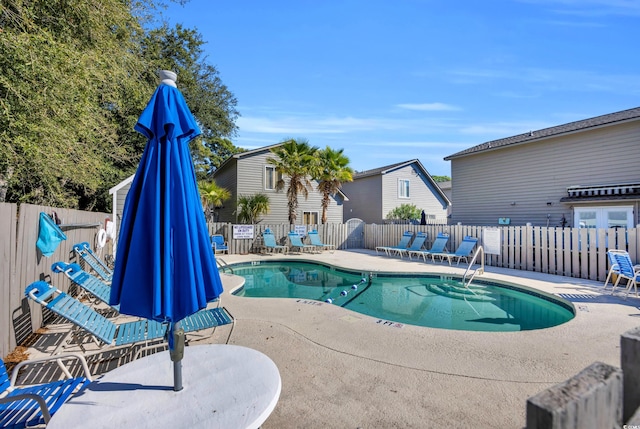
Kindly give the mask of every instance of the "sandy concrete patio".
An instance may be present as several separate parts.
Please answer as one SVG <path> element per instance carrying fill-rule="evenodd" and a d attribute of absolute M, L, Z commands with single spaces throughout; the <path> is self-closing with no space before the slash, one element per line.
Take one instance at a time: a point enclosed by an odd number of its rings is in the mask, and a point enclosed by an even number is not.
<path fill-rule="evenodd" d="M 377 319 L 324 303 L 272 298 L 263 299 L 238 297 L 228 294 L 243 282 L 237 276 L 223 275 L 225 290 L 222 303 L 238 319 L 229 343 L 246 346 L 262 351 L 275 362 L 281 372 L 283 388 L 279 403 L 262 428 L 418 428 L 445 427 L 520 428 L 525 426 L 525 406 L 527 398 L 574 375 L 595 361 L 620 366 L 620 334 L 640 324 L 640 300 L 630 296 L 627 300 L 601 293 L 602 283 L 535 273 L 488 267 L 483 278 L 511 281 L 552 293 L 584 295 L 574 300 L 577 316 L 566 324 L 543 330 L 499 333 L 444 330 L 404 325 L 399 328 L 379 323 Z M 369 251 L 338 251 L 314 255 L 289 255 L 288 258 L 313 259 L 344 267 L 376 271 L 462 273 L 465 268 L 383 256 Z M 219 255 L 226 263 L 277 258 L 281 256 L 246 255 Z"/>
<path fill-rule="evenodd" d="M 203 343 L 224 343 L 231 332 L 229 343 L 249 347 L 263 352 L 275 362 L 282 377 L 282 393 L 274 411 L 263 425 L 263 429 L 304 428 L 521 428 L 525 426 L 526 399 L 548 387 L 566 380 L 596 361 L 620 367 L 620 335 L 640 324 L 640 300 L 631 295 L 627 300 L 602 292 L 602 283 L 537 273 L 487 267 L 482 279 L 494 279 L 517 283 L 554 294 L 575 294 L 576 317 L 568 323 L 548 329 L 518 332 L 473 332 L 437 329 L 405 325 L 399 327 L 382 323 L 377 319 L 333 305 L 314 301 L 276 298 L 245 298 L 229 294 L 244 283 L 244 278 L 222 273 L 225 290 L 221 302 L 236 319 L 235 328 L 221 327 L 213 335 L 191 340 L 191 348 Z M 342 267 L 370 271 L 420 272 L 462 274 L 466 267 L 389 257 L 362 250 L 287 255 L 287 259 L 315 260 Z M 251 255 L 218 255 L 227 264 L 256 260 L 275 260 L 283 256 Z M 100 363 L 93 369 L 100 374 L 131 359 L 124 354 L 119 358 Z M 60 334 L 53 325 L 43 337 L 59 338 Z M 36 358 L 46 347 L 36 344 L 29 354 Z M 186 389 L 190 380 L 183 380 Z"/>

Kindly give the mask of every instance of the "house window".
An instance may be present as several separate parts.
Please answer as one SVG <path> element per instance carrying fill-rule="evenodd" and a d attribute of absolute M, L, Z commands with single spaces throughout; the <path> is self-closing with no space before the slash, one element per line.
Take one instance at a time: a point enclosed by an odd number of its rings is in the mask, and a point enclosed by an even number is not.
<path fill-rule="evenodd" d="M 575 208 L 574 213 L 574 226 L 582 228 L 633 228 L 633 206 L 613 206 L 611 207 L 591 207 Z"/>
<path fill-rule="evenodd" d="M 303 224 L 306 225 L 316 225 L 318 224 L 319 214 L 317 211 L 309 212 L 310 211 L 307 211 L 303 212 Z"/>
<path fill-rule="evenodd" d="M 405 179 L 399 179 L 398 182 L 398 197 L 401 198 L 408 198 L 410 197 L 409 190 L 409 180 Z"/>
<path fill-rule="evenodd" d="M 275 190 L 277 185 L 278 180 L 282 178 L 281 174 L 277 173 L 275 167 L 271 166 L 265 166 L 265 181 L 264 179 L 265 186 L 265 190 Z"/>

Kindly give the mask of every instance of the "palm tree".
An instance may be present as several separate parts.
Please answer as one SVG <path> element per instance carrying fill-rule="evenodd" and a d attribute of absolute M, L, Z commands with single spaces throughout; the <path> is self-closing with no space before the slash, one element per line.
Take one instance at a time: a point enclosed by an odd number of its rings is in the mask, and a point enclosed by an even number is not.
<path fill-rule="evenodd" d="M 241 196 L 238 198 L 236 215 L 239 222 L 249 224 L 256 224 L 261 216 L 268 213 L 270 209 L 268 196 L 261 193 L 259 193 L 252 196 Z"/>
<path fill-rule="evenodd" d="M 287 197 L 288 201 L 288 218 L 291 225 L 295 224 L 297 216 L 298 198 L 298 194 L 302 194 L 306 200 L 312 185 L 309 178 L 312 173 L 318 148 L 314 146 L 310 146 L 307 140 L 301 139 L 290 139 L 285 141 L 279 146 L 271 149 L 271 152 L 278 158 L 267 158 L 267 163 L 274 166 L 276 171 L 284 177 L 288 177 Z M 283 177 L 276 184 L 276 190 L 281 191 L 285 186 L 285 181 Z"/>
<path fill-rule="evenodd" d="M 327 213 L 330 202 L 330 196 L 335 194 L 340 190 L 342 183 L 353 181 L 353 171 L 348 165 L 350 160 L 343 153 L 344 149 L 334 150 L 328 146 L 323 150 L 318 151 L 317 162 L 317 166 L 314 177 L 318 182 L 317 190 L 322 194 L 322 212 L 321 221 L 324 225 L 327 220 Z"/>
<path fill-rule="evenodd" d="M 223 203 L 231 197 L 231 193 L 226 189 L 217 185 L 215 182 L 200 181 L 198 184 L 200 194 L 203 206 L 208 214 L 209 212 L 209 217 L 213 216 L 215 221 L 216 209 L 222 207 Z"/>

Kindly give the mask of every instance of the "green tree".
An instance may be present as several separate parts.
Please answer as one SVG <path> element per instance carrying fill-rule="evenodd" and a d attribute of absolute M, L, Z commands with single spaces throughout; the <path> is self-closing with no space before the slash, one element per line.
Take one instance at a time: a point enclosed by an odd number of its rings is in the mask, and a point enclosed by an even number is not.
<path fill-rule="evenodd" d="M 59 0 L 28 2 L 21 0 L 5 0 L 0 6 L 0 154 L 0 201 L 21 202 L 95 210 L 108 211 L 111 201 L 108 189 L 134 172 L 147 141 L 133 129 L 138 117 L 158 84 L 158 70 L 169 69 L 178 72 L 178 84 L 203 131 L 202 137 L 194 140 L 191 148 L 199 179 L 205 178 L 230 154 L 240 151 L 227 139 L 235 136 L 237 115 L 235 97 L 221 81 L 215 68 L 206 62 L 202 52 L 203 38 L 195 31 L 178 26 L 171 28 L 164 24 L 153 27 L 153 20 L 162 1 L 78 0 L 71 3 Z"/>
<path fill-rule="evenodd" d="M 270 202 L 268 196 L 261 193 L 250 196 L 241 196 L 238 198 L 236 214 L 238 221 L 242 223 L 255 224 L 259 222 L 262 216 L 269 213 L 270 207 Z"/>
<path fill-rule="evenodd" d="M 411 204 L 402 204 L 387 213 L 387 219 L 392 220 L 400 220 L 407 221 L 416 220 L 420 219 L 421 211 L 415 205 Z"/>
<path fill-rule="evenodd" d="M 240 113 L 236 110 L 237 100 L 221 80 L 217 69 L 206 62 L 202 47 L 205 42 L 196 30 L 177 25 L 173 28 L 165 24 L 148 32 L 142 42 L 142 53 L 152 70 L 168 69 L 177 73 L 178 77 L 177 83 L 191 111 L 197 119 L 202 131 L 201 137 L 194 139 L 191 148 L 196 167 L 198 179 L 210 176 L 223 160 L 241 150 L 233 145 L 227 138 L 235 136 L 237 132 L 235 121 Z M 151 82 L 157 84 L 156 74 L 150 76 Z"/>
<path fill-rule="evenodd" d="M 283 141 L 281 145 L 270 149 L 277 158 L 267 157 L 267 163 L 274 166 L 275 170 L 283 176 L 276 184 L 276 188 L 279 192 L 286 187 L 287 198 L 288 202 L 288 218 L 291 225 L 295 224 L 297 218 L 298 196 L 300 194 L 307 200 L 312 185 L 309 178 L 314 173 L 315 158 L 318 148 L 309 144 L 307 140 L 303 139 L 290 139 Z"/>
<path fill-rule="evenodd" d="M 0 177 L 7 202 L 22 202 L 88 209 L 105 209 L 109 202 L 108 189 L 131 172 L 144 144 L 133 130 L 136 118 L 148 99 L 151 87 L 138 77 L 144 74 L 145 64 L 138 54 L 136 36 L 142 30 L 125 3 L 119 0 L 103 0 L 98 8 L 92 1 L 64 2 L 26 2 L 18 0 L 6 0 L 0 8 Z"/>
<path fill-rule="evenodd" d="M 198 184 L 203 206 L 204 207 L 209 219 L 217 220 L 216 212 L 218 208 L 222 206 L 225 201 L 231 198 L 231 192 L 225 188 L 219 186 L 213 181 L 206 181 L 202 180 Z"/>
<path fill-rule="evenodd" d="M 451 178 L 448 176 L 431 176 L 434 181 L 438 183 L 441 182 L 451 181 Z"/>
<path fill-rule="evenodd" d="M 314 173 L 314 179 L 318 181 L 317 189 L 322 194 L 322 212 L 321 221 L 324 225 L 327 221 L 327 213 L 330 202 L 331 195 L 335 195 L 340 189 L 343 183 L 353 181 L 353 171 L 348 165 L 350 159 L 343 154 L 344 149 L 334 150 L 327 146 L 324 150 L 318 150 L 316 170 Z"/>

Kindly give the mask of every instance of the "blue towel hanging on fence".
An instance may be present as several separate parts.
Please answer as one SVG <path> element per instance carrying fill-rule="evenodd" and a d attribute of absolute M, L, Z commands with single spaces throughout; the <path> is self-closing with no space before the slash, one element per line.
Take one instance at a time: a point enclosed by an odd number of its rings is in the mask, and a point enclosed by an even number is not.
<path fill-rule="evenodd" d="M 61 241 L 66 240 L 66 236 L 57 224 L 53 220 L 50 216 L 43 212 L 40 213 L 39 228 L 39 236 L 36 244 L 44 256 L 49 257 L 53 254 Z"/>

